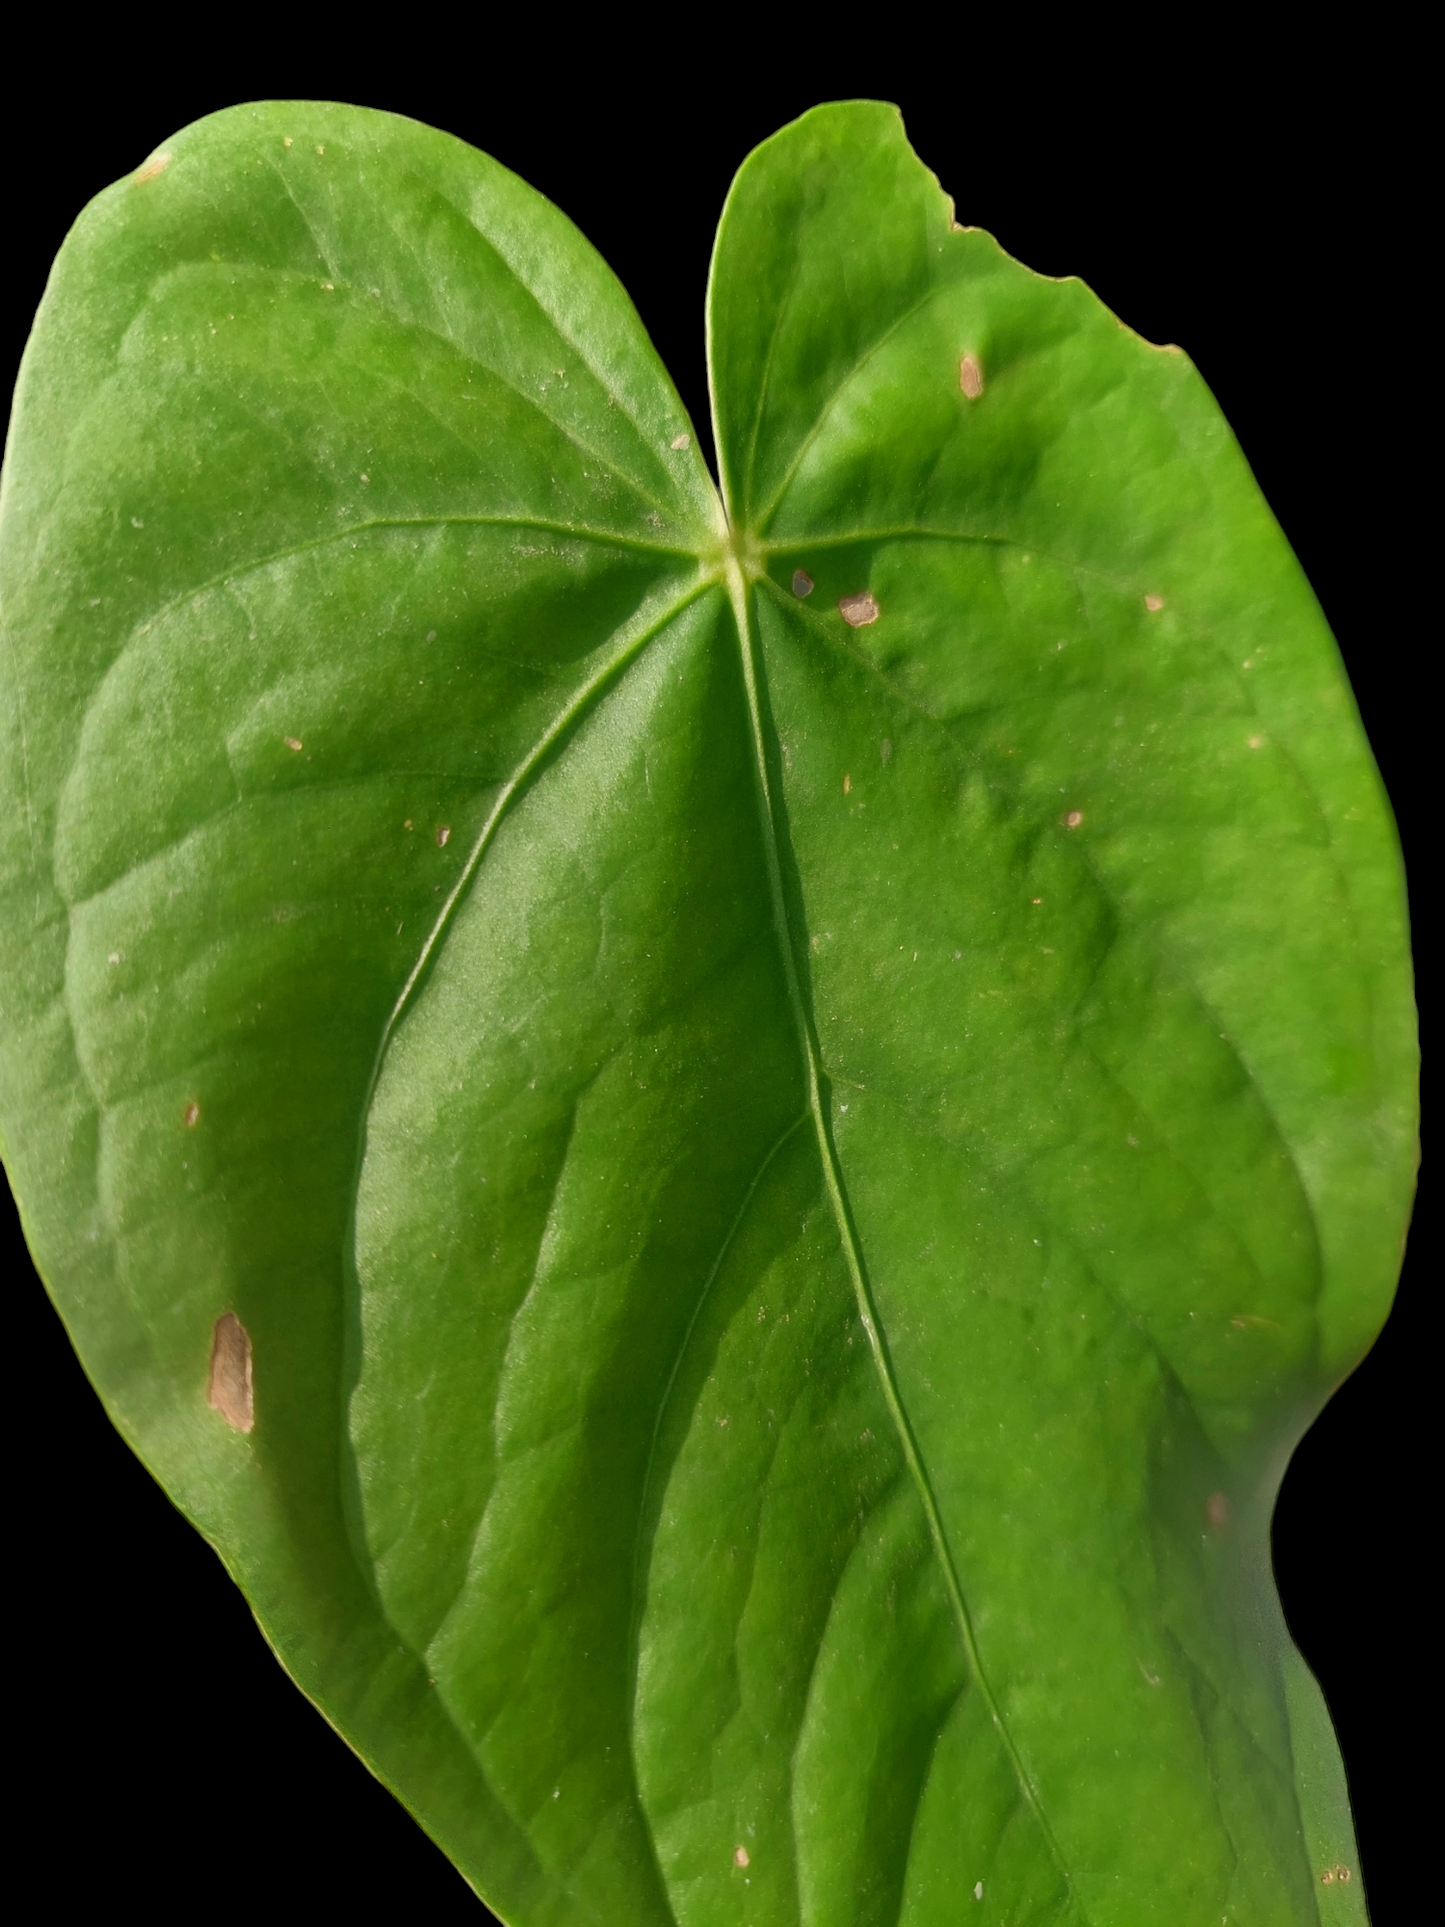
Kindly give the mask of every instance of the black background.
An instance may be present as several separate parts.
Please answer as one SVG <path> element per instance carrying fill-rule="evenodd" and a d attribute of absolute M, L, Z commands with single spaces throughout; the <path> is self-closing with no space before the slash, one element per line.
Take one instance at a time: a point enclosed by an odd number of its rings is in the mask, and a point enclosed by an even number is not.
<path fill-rule="evenodd" d="M 1411 244 L 1409 51 L 1352 34 L 1343 52 L 1303 43 L 1266 51 L 1234 21 L 1166 41 L 1158 26 L 1049 48 L 1042 20 L 982 42 L 968 20 L 895 12 L 885 24 L 893 52 L 819 51 L 822 30 L 782 14 L 733 22 L 769 46 L 755 55 L 706 48 L 699 15 L 660 32 L 639 19 L 579 46 L 573 30 L 540 13 L 512 40 L 485 26 L 449 35 L 424 60 L 388 45 L 369 57 L 206 46 L 189 54 L 168 33 L 70 49 L 8 84 L 5 368 L 14 369 L 54 251 L 83 203 L 191 119 L 240 100 L 276 95 L 346 99 L 430 120 L 494 154 L 555 200 L 596 244 L 630 290 L 708 446 L 701 308 L 713 227 L 733 170 L 755 142 L 819 99 L 866 95 L 900 103 L 916 148 L 956 199 L 959 220 L 986 227 L 1034 269 L 1078 275 L 1145 337 L 1184 345 L 1217 395 L 1333 623 L 1398 817 L 1420 921 L 1426 823 L 1423 665 L 1440 631 L 1420 577 L 1428 558 L 1411 461 L 1428 444 L 1407 370 L 1433 360 Z M 111 1909 L 122 1897 L 157 1921 L 327 1910 L 358 1918 L 478 1921 L 485 1916 L 439 1853 L 283 1677 L 220 1566 L 110 1429 L 32 1272 L 12 1213 L 6 1218 L 12 1599 L 21 1616 L 11 1638 L 14 1858 L 50 1897 L 43 1918 Z M 1422 1710 L 1435 1482 L 1425 1459 L 1429 1296 L 1439 1211 L 1422 1195 L 1396 1308 L 1381 1340 L 1296 1452 L 1275 1517 L 1275 1563 L 1290 1625 L 1328 1695 L 1347 1762 L 1376 1927 L 1420 1917 L 1407 1902 L 1435 1851 L 1412 1741 Z"/>

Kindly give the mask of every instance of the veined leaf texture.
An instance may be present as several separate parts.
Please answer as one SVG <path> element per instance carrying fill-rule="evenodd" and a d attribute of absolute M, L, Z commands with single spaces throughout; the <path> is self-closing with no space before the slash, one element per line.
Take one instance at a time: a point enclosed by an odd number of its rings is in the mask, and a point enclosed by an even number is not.
<path fill-rule="evenodd" d="M 624 290 L 563 215 L 494 161 L 420 124 L 344 106 L 270 102 L 202 120 L 90 205 L 59 257 L 18 386 L 4 479 L 3 1147 L 38 1264 L 113 1420 L 233 1572 L 288 1671 L 514 1927 L 1059 1927 L 1363 1921 L 1364 1903 L 1339 1758 L 1322 1698 L 1284 1630 L 1268 1562 L 1268 1517 L 1289 1450 L 1388 1311 L 1412 1186 L 1415 1048 L 1402 882 L 1392 824 L 1332 639 L 1219 411 L 1187 357 L 1135 337 L 1081 283 L 1037 277 L 954 213 L 884 105 L 819 107 L 749 157 L 722 212 L 706 316 L 722 492 Z"/>

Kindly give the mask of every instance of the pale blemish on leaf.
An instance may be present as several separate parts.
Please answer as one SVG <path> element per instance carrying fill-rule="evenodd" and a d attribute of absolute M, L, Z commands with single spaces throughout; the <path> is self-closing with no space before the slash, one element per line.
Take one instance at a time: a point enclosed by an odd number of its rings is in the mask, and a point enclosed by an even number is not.
<path fill-rule="evenodd" d="M 1350 1882 L 1352 1877 L 1351 1870 L 1346 1864 L 1339 1864 L 1325 1870 L 1321 1877 L 1321 1885 L 1346 1884 Z"/>
<path fill-rule="evenodd" d="M 302 750 L 304 745 L 301 740 L 291 736 L 287 736 L 283 738 L 284 745 L 294 752 L 298 752 Z"/>
<path fill-rule="evenodd" d="M 984 1883 L 980 1880 L 975 1885 L 973 1892 L 973 1896 L 976 1901 L 982 1901 L 984 1894 Z"/>
<path fill-rule="evenodd" d="M 1210 1494 L 1206 1503 L 1206 1510 L 1210 1526 L 1216 1532 L 1224 1530 L 1229 1522 L 1230 1510 L 1226 1495 L 1217 1491 Z"/>
<path fill-rule="evenodd" d="M 803 569 L 799 569 L 794 572 L 792 579 L 792 593 L 801 600 L 811 594 L 815 586 L 812 578 Z"/>
<path fill-rule="evenodd" d="M 838 608 L 845 621 L 854 628 L 870 625 L 878 620 L 881 613 L 877 602 L 871 592 L 862 591 L 839 599 Z"/>
<path fill-rule="evenodd" d="M 442 825 L 437 827 L 436 836 L 436 840 L 439 847 L 444 847 L 448 840 L 451 833 L 450 826 L 446 825 Z"/>
<path fill-rule="evenodd" d="M 686 433 L 682 433 L 673 438 L 670 446 L 673 451 L 684 451 L 690 447 L 690 438 Z"/>
<path fill-rule="evenodd" d="M 1066 826 L 1071 829 L 1079 827 L 1083 820 L 1083 812 L 1075 810 L 1068 813 L 1065 818 Z"/>
<path fill-rule="evenodd" d="M 984 386 L 982 369 L 978 357 L 970 352 L 961 357 L 959 369 L 959 386 L 965 397 L 970 400 L 976 400 L 982 395 Z"/>
<path fill-rule="evenodd" d="M 172 156 L 167 152 L 162 152 L 149 160 L 136 171 L 132 178 L 133 185 L 140 185 L 159 177 L 171 163 Z"/>
<path fill-rule="evenodd" d="M 883 738 L 880 744 L 880 761 L 885 764 L 890 760 L 893 750 L 891 739 Z"/>
<path fill-rule="evenodd" d="M 733 1858 L 735 1866 L 742 1870 L 750 1866 L 750 1857 L 745 1846 L 740 1843 L 735 1849 Z"/>
<path fill-rule="evenodd" d="M 1248 747 L 1252 750 L 1257 750 L 1262 747 L 1264 739 L 1261 735 L 1253 735 L 1248 740 Z"/>
<path fill-rule="evenodd" d="M 1162 609 L 1164 605 L 1164 598 L 1155 594 L 1149 594 L 1144 597 L 1144 604 L 1147 611 L 1154 613 Z"/>
<path fill-rule="evenodd" d="M 851 774 L 845 774 L 843 781 L 843 792 L 845 795 L 850 793 L 852 787 Z"/>
<path fill-rule="evenodd" d="M 253 1368 L 252 1346 L 249 1333 L 234 1312 L 228 1311 L 218 1318 L 214 1326 L 207 1395 L 208 1406 L 220 1414 L 234 1430 L 249 1435 L 254 1423 Z"/>
<path fill-rule="evenodd" d="M 198 1123 L 200 1116 L 200 1108 L 197 1102 L 193 1100 L 187 1104 L 183 1114 L 184 1122 L 188 1128 L 192 1128 Z"/>

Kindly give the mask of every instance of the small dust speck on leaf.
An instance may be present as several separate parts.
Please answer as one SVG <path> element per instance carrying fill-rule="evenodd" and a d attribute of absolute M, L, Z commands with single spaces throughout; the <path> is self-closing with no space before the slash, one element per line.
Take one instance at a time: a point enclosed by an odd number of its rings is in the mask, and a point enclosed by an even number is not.
<path fill-rule="evenodd" d="M 792 576 L 792 593 L 800 599 L 805 598 L 812 593 L 815 585 L 812 578 L 802 569 L 797 569 Z"/>
<path fill-rule="evenodd" d="M 733 1858 L 735 1866 L 741 1869 L 750 1866 L 750 1857 L 745 1846 L 740 1844 L 736 1847 Z"/>
<path fill-rule="evenodd" d="M 1254 735 L 1248 739 L 1248 747 L 1252 750 L 1257 750 L 1262 746 L 1264 738 L 1259 735 Z"/>
<path fill-rule="evenodd" d="M 1071 829 L 1076 828 L 1082 823 L 1083 817 L 1082 812 L 1076 810 L 1068 813 L 1065 819 L 1066 825 Z"/>
<path fill-rule="evenodd" d="M 293 145 L 293 141 L 292 137 L 283 137 L 283 147 L 288 149 Z"/>
<path fill-rule="evenodd" d="M 437 640 L 437 631 L 433 629 L 427 632 L 425 640 L 429 643 Z"/>
<path fill-rule="evenodd" d="M 132 527 L 138 530 L 143 529 L 145 525 L 143 520 L 132 516 L 131 521 Z"/>
<path fill-rule="evenodd" d="M 324 145 L 318 143 L 315 147 L 316 156 L 324 156 Z"/>
<path fill-rule="evenodd" d="M 671 440 L 670 448 L 674 451 L 684 451 L 690 447 L 690 437 L 685 433 L 681 433 Z"/>
<path fill-rule="evenodd" d="M 1152 613 L 1157 612 L 1164 607 L 1164 599 L 1156 594 L 1149 594 L 1144 597 L 1145 609 Z"/>
<path fill-rule="evenodd" d="M 304 745 L 301 740 L 291 736 L 287 736 L 283 738 L 284 745 L 294 752 L 298 752 L 302 750 Z"/>
<path fill-rule="evenodd" d="M 843 792 L 845 795 L 850 793 L 852 787 L 851 774 L 845 774 L 843 781 Z"/>
<path fill-rule="evenodd" d="M 403 827 L 406 831 L 411 831 L 414 827 L 412 819 L 405 819 Z"/>
<path fill-rule="evenodd" d="M 874 596 L 868 590 L 840 598 L 838 604 L 839 611 L 846 623 L 855 628 L 870 625 L 878 620 L 881 612 Z"/>
<path fill-rule="evenodd" d="M 1206 1503 L 1206 1511 L 1211 1528 L 1216 1531 L 1221 1531 L 1227 1526 L 1229 1519 L 1229 1508 L 1228 1501 L 1224 1493 L 1216 1491 L 1210 1494 Z"/>
<path fill-rule="evenodd" d="M 218 1412 L 234 1430 L 248 1435 L 254 1427 L 253 1367 L 252 1348 L 249 1333 L 235 1313 L 228 1311 L 217 1319 L 213 1331 L 207 1397 L 209 1407 Z"/>
<path fill-rule="evenodd" d="M 973 1892 L 975 1900 L 981 1901 L 984 1894 L 984 1885 L 982 1881 L 978 1881 L 975 1885 Z"/>
<path fill-rule="evenodd" d="M 965 397 L 971 400 L 976 400 L 982 395 L 984 385 L 982 369 L 977 355 L 970 353 L 962 356 L 959 367 L 959 386 Z"/>
<path fill-rule="evenodd" d="M 447 842 L 451 833 L 450 826 L 442 825 L 437 827 L 436 836 L 436 840 L 439 847 L 443 847 Z"/>
<path fill-rule="evenodd" d="M 890 760 L 893 749 L 891 740 L 884 738 L 880 744 L 880 761 L 885 764 Z"/>
<path fill-rule="evenodd" d="M 186 1105 L 184 1113 L 184 1122 L 187 1127 L 193 1127 L 199 1122 L 200 1110 L 198 1103 L 193 1100 Z"/>

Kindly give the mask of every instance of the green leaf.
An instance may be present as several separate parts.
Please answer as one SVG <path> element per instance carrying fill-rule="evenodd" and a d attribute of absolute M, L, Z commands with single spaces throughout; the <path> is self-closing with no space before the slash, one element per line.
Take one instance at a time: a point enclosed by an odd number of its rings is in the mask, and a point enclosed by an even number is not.
<path fill-rule="evenodd" d="M 0 1128 L 36 1259 L 114 1421 L 237 1577 L 284 1666 L 509 1922 L 749 1927 L 1364 1920 L 1342 1771 L 1322 1699 L 1285 1633 L 1268 1565 L 1268 1516 L 1290 1448 L 1387 1313 L 1412 1183 L 1414 1044 L 1400 865 L 1387 808 L 1325 623 L 1220 414 L 1186 357 L 1135 338 L 1079 283 L 1038 278 L 953 214 L 886 106 L 818 108 L 749 158 L 723 211 L 707 311 L 723 511 L 678 398 L 616 280 L 559 213 L 494 162 L 413 122 L 294 102 L 235 109 L 199 123 L 86 210 L 57 262 L 18 387 L 3 492 L 5 806 Z"/>

